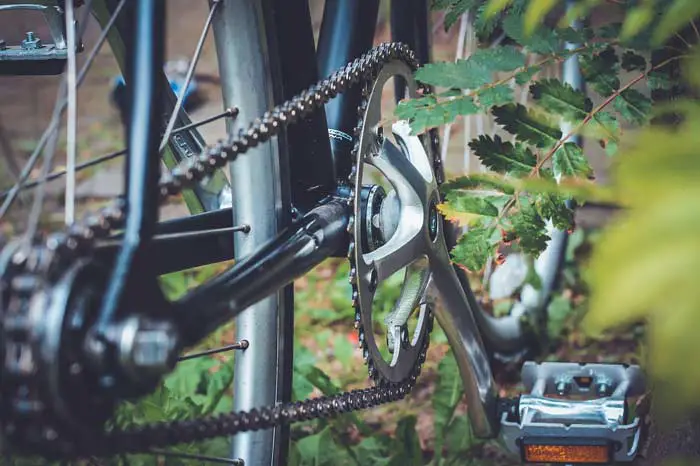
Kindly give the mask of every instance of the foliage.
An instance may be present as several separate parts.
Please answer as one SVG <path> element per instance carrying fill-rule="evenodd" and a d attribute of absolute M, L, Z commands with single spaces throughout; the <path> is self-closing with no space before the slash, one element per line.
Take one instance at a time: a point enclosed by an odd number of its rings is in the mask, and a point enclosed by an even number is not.
<path fill-rule="evenodd" d="M 451 219 L 470 226 L 453 251 L 454 259 L 473 271 L 482 268 L 503 243 L 515 239 L 520 249 L 535 256 L 546 246 L 545 220 L 562 229 L 573 227 L 573 216 L 564 205 L 568 199 L 584 200 L 592 194 L 585 182 L 594 175 L 576 136 L 601 144 L 611 156 L 622 147 L 611 188 L 593 194 L 626 206 L 619 221 L 601 235 L 587 274 L 593 294 L 586 323 L 595 332 L 640 321 L 649 322 L 650 368 L 660 395 L 680 405 L 697 404 L 696 388 L 700 382 L 700 372 L 683 364 L 688 355 L 699 351 L 689 322 L 697 322 L 700 296 L 692 281 L 694 266 L 700 263 L 699 212 L 697 206 L 699 165 L 694 151 L 699 139 L 700 104 L 680 100 L 671 107 L 655 109 L 641 84 L 652 90 L 679 91 L 678 75 L 669 68 L 672 60 L 689 56 L 686 50 L 676 50 L 673 58 L 648 62 L 650 52 L 659 47 L 689 47 L 685 29 L 696 43 L 700 35 L 692 20 L 700 17 L 700 2 L 687 0 L 614 1 L 625 15 L 622 22 L 574 31 L 567 26 L 576 18 L 584 18 L 596 7 L 612 8 L 607 0 L 578 0 L 567 12 L 554 0 L 521 0 L 439 1 L 435 6 L 447 9 L 446 28 L 451 27 L 460 13 L 470 13 L 480 38 L 487 41 L 496 30 L 505 32 L 509 61 L 502 59 L 501 47 L 480 48 L 476 60 L 426 65 L 415 76 L 438 90 L 421 98 L 425 105 L 400 104 L 396 116 L 410 119 L 415 133 L 435 125 L 452 123 L 458 116 L 490 112 L 512 141 L 500 135 L 482 135 L 468 144 L 483 164 L 497 174 L 485 181 L 481 176 L 464 177 L 446 184 L 441 211 Z M 543 66 L 560 63 L 575 56 L 580 64 L 589 92 L 597 94 L 601 103 L 595 107 L 587 95 L 556 79 L 538 79 L 537 74 Z M 531 104 L 525 108 L 504 92 L 499 102 L 483 104 L 479 97 L 484 91 L 512 83 L 529 86 Z M 550 333 L 556 334 L 571 311 L 571 302 L 560 297 L 550 304 Z M 648 126 L 655 110 L 659 113 L 673 111 L 677 127 Z M 700 61 L 696 60 L 688 67 L 687 78 L 700 88 Z M 642 127 L 631 141 L 622 138 L 622 124 Z M 516 61 L 517 52 L 537 54 L 536 60 Z M 491 53 L 499 55 L 492 66 L 484 67 Z M 559 191 L 551 189 L 554 179 L 566 186 Z M 574 51 L 564 48 L 564 40 L 578 44 Z M 662 45 L 673 37 L 676 45 Z M 463 108 L 457 101 L 471 102 Z M 672 382 L 674 391 L 664 391 Z M 498 205 L 493 199 L 507 200 Z"/>
<path fill-rule="evenodd" d="M 592 290 L 590 310 L 586 321 L 590 330 L 596 331 L 640 321 L 649 322 L 650 370 L 659 386 L 657 391 L 664 401 L 673 401 L 674 407 L 697 403 L 697 387 L 700 382 L 700 374 L 695 365 L 686 364 L 688 356 L 700 350 L 694 330 L 700 318 L 698 305 L 700 295 L 692 277 L 700 260 L 700 244 L 697 240 L 700 229 L 700 209 L 695 199 L 699 193 L 700 161 L 695 149 L 700 139 L 700 105 L 690 101 L 677 103 L 676 111 L 682 112 L 683 122 L 674 128 L 660 126 L 648 128 L 638 134 L 627 149 L 622 152 L 614 174 L 614 185 L 617 201 L 626 206 L 624 215 L 602 234 L 591 261 L 588 277 Z M 700 63 L 696 60 L 692 65 L 694 70 Z"/>
<path fill-rule="evenodd" d="M 395 111 L 396 118 L 409 119 L 413 133 L 423 132 L 432 127 L 452 123 L 457 117 L 490 112 L 504 134 L 481 135 L 467 144 L 486 167 L 498 174 L 499 182 L 494 179 L 485 187 L 483 179 L 448 183 L 442 188 L 445 195 L 440 211 L 449 219 L 469 226 L 469 233 L 460 239 L 453 251 L 453 258 L 469 270 L 478 271 L 496 255 L 504 239 L 526 253 L 537 256 L 547 245 L 546 223 L 551 221 L 558 229 L 573 229 L 573 214 L 566 206 L 571 198 L 581 202 L 586 198 L 570 191 L 540 190 L 554 182 L 582 186 L 595 175 L 582 149 L 582 139 L 599 144 L 611 155 L 617 151 L 622 134 L 622 124 L 643 126 L 648 123 L 652 109 L 650 97 L 633 86 L 645 82 L 650 89 L 671 88 L 675 82 L 667 66 L 673 59 L 648 64 L 645 55 L 666 31 L 667 9 L 680 8 L 680 2 L 665 0 L 645 3 L 646 13 L 636 13 L 641 7 L 631 9 L 633 15 L 651 15 L 648 21 L 626 17 L 624 24 L 607 24 L 596 27 L 568 27 L 572 18 L 586 14 L 590 8 L 577 5 L 569 15 L 553 0 L 464 1 L 458 0 L 437 0 L 433 7 L 446 9 L 445 27 L 449 28 L 456 20 L 455 15 L 470 14 L 478 36 L 487 40 L 494 31 L 502 30 L 506 38 L 501 45 L 480 48 L 468 58 L 451 63 L 427 63 L 416 72 L 416 79 L 436 89 L 416 99 L 401 102 Z M 595 107 L 589 95 L 558 79 L 537 77 L 543 67 L 561 64 L 566 60 L 577 60 L 590 92 L 597 93 L 602 102 Z M 528 86 L 530 103 L 526 106 L 514 101 L 512 85 Z M 622 83 L 621 74 L 632 72 L 634 77 Z M 552 27 L 537 27 L 545 19 Z M 586 0 L 588 6 L 597 2 Z"/>

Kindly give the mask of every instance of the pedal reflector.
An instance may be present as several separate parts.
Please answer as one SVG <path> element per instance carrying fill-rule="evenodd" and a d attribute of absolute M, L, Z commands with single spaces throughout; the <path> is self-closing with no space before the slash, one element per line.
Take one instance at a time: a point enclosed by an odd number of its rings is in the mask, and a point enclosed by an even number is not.
<path fill-rule="evenodd" d="M 606 464 L 612 462 L 611 444 L 604 442 L 593 444 L 583 444 L 573 445 L 546 443 L 547 440 L 534 441 L 532 440 L 523 442 L 522 447 L 523 461 L 530 463 L 565 463 L 574 464 L 578 463 L 597 464 Z"/>

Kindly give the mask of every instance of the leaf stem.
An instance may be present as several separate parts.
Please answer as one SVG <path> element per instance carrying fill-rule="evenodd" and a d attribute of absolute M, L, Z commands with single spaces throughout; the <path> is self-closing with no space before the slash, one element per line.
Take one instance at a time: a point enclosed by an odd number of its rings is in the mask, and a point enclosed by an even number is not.
<path fill-rule="evenodd" d="M 580 132 L 581 128 L 590 122 L 594 116 L 604 109 L 625 91 L 649 75 L 650 73 L 659 69 L 673 61 L 685 57 L 683 56 L 674 56 L 652 67 L 627 83 L 605 99 L 604 101 L 587 114 L 585 118 L 554 145 L 543 158 L 538 161 L 529 176 L 536 175 L 547 161 L 552 158 L 555 153 L 574 135 Z"/>

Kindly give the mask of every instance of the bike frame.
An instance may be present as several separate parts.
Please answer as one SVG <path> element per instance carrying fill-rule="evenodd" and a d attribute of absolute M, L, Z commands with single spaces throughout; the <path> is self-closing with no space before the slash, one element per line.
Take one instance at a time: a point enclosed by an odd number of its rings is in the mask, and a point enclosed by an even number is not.
<path fill-rule="evenodd" d="M 98 257 L 114 265 L 96 331 L 99 335 L 113 319 L 117 309 L 137 300 L 129 298 L 155 286 L 156 275 L 234 258 L 238 261 L 225 272 L 167 305 L 178 327 L 183 348 L 194 344 L 250 307 L 288 287 L 284 299 L 291 299 L 289 284 L 328 257 L 345 257 L 348 238 L 346 230 L 350 214 L 342 181 L 347 179 L 351 164 L 352 136 L 361 97 L 359 86 L 339 96 L 304 122 L 288 127 L 274 144 L 280 146 L 269 153 L 246 153 L 231 165 L 233 197 L 246 191 L 236 183 L 246 183 L 237 169 L 242 166 L 246 177 L 259 174 L 261 170 L 289 174 L 290 185 L 274 187 L 282 192 L 276 213 L 264 210 L 259 217 L 270 216 L 265 234 L 247 242 L 248 235 L 255 234 L 260 225 L 249 225 L 249 232 L 237 232 L 235 247 L 230 232 L 241 218 L 240 206 L 158 224 L 157 188 L 157 137 L 163 130 L 154 110 L 162 108 L 155 74 L 162 64 L 163 33 L 154 28 L 135 28 L 130 49 L 139 51 L 128 58 L 134 86 L 130 86 L 132 108 L 139 110 L 131 116 L 126 174 L 128 218 L 124 233 L 98 246 Z M 215 17 L 214 28 L 217 45 L 235 39 L 243 57 L 220 57 L 226 105 L 241 97 L 240 89 L 226 90 L 226 74 L 236 74 L 239 66 L 251 66 L 253 79 L 259 79 L 266 98 L 255 105 L 280 103 L 371 49 L 380 0 L 327 0 L 317 47 L 314 42 L 307 0 L 225 0 Z M 498 423 L 495 391 L 489 363 L 473 314 L 475 303 L 464 274 L 450 266 L 436 277 L 461 282 L 462 297 L 454 295 L 435 311 L 439 321 L 445 330 L 457 361 L 467 394 L 474 434 L 484 438 L 496 436 Z M 391 21 L 394 40 L 406 42 L 424 62 L 429 59 L 427 0 L 393 0 Z M 276 316 L 273 302 L 261 322 L 285 326 L 289 336 L 293 327 L 292 315 Z M 132 14 L 143 15 L 139 20 L 157 22 L 144 6 L 155 0 L 140 0 Z M 291 339 L 279 343 L 276 352 L 291 354 Z M 276 387 L 276 398 L 290 398 L 289 388 Z M 248 120 L 244 100 L 239 119 Z M 156 240 L 166 234 L 171 236 L 167 241 Z"/>

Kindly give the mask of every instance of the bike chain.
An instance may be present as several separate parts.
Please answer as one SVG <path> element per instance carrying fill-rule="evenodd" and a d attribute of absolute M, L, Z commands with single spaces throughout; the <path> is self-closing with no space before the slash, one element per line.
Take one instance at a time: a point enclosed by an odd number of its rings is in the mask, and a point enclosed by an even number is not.
<path fill-rule="evenodd" d="M 2 376 L 3 385 L 10 381 L 14 391 L 9 398 L 4 388 L 1 393 L 5 407 L 9 400 L 23 399 L 23 409 L 30 405 L 36 412 L 29 422 L 50 426 L 43 429 L 39 443 L 33 442 L 33 453 L 51 456 L 104 455 L 145 452 L 153 448 L 199 441 L 306 420 L 329 417 L 341 413 L 370 408 L 378 405 L 403 399 L 413 388 L 426 357 L 428 337 L 410 376 L 402 382 L 390 383 L 377 379 L 366 351 L 364 356 L 376 386 L 312 399 L 192 420 L 168 421 L 124 429 L 109 429 L 98 437 L 90 435 L 88 439 L 72 438 L 68 446 L 51 427 L 51 414 L 41 400 L 41 388 L 35 386 L 36 372 L 16 370 L 18 366 L 8 367 L 10 357 L 5 360 Z M 239 155 L 278 134 L 281 128 L 300 120 L 355 84 L 364 84 L 363 101 L 358 110 L 360 117 L 354 136 L 356 141 L 352 155 L 356 157 L 359 146 L 357 141 L 367 100 L 366 85 L 372 82 L 381 67 L 392 60 L 402 60 L 415 70 L 417 65 L 413 52 L 402 43 L 383 43 L 321 81 L 252 122 L 246 130 L 242 129 L 238 134 L 207 148 L 198 156 L 183 162 L 161 178 L 159 185 L 161 202 L 204 179 Z M 89 253 L 95 240 L 109 235 L 112 231 L 121 227 L 126 218 L 124 199 L 117 200 L 64 232 L 51 234 L 43 245 L 32 248 L 27 254 L 24 248 L 18 248 L 8 260 L 0 294 L 5 312 L 2 318 L 5 350 L 14 351 L 13 345 L 31 345 L 26 339 L 30 332 L 23 328 L 36 289 L 55 283 L 71 263 Z M 359 309 L 353 287 L 353 304 L 356 310 L 356 325 L 358 329 Z M 436 174 L 441 175 L 440 158 L 436 156 Z M 437 140 L 433 132 L 431 143 L 435 147 Z M 349 258 L 353 245 L 352 233 Z M 352 218 L 347 231 L 352 230 Z"/>

